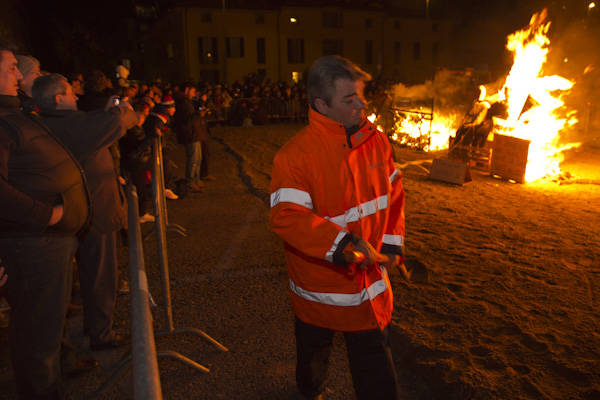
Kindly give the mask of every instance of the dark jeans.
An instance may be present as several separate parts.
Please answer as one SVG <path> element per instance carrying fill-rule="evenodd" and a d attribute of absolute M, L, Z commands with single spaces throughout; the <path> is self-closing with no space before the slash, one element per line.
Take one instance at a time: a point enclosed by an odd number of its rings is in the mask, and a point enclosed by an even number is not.
<path fill-rule="evenodd" d="M 77 257 L 83 307 L 84 321 L 84 331 L 90 338 L 90 344 L 94 345 L 109 341 L 114 338 L 113 323 L 113 317 L 118 288 L 117 232 L 115 231 L 105 234 L 99 231 L 92 225 L 88 231 L 81 237 Z"/>
<path fill-rule="evenodd" d="M 397 399 L 399 394 L 398 389 L 396 372 L 392 358 L 389 340 L 389 329 L 387 326 L 383 331 L 377 330 L 372 330 L 353 332 L 344 332 L 350 367 L 355 392 L 358 400 L 387 399 Z M 299 391 L 308 398 L 313 398 L 323 392 L 327 375 L 327 368 L 333 340 L 334 331 L 304 323 L 296 317 L 295 328 L 297 355 L 296 380 Z"/>
<path fill-rule="evenodd" d="M 58 399 L 62 396 L 61 389 L 60 349 L 68 303 L 70 299 L 72 276 L 72 261 L 77 245 L 77 239 L 73 237 L 62 237 L 43 236 L 39 237 L 0 239 L 0 253 L 9 276 L 7 298 L 12 308 L 9 329 L 9 338 L 11 358 L 19 399 Z"/>
<path fill-rule="evenodd" d="M 194 142 L 185 144 L 186 154 L 186 178 L 188 181 L 188 183 L 194 183 L 200 180 L 200 173 L 202 158 L 202 144 L 199 140 Z"/>
<path fill-rule="evenodd" d="M 200 178 L 204 178 L 208 176 L 209 176 L 209 157 L 210 157 L 208 141 L 206 140 L 202 140 L 201 143 L 201 160 L 200 173 L 199 171 Z"/>

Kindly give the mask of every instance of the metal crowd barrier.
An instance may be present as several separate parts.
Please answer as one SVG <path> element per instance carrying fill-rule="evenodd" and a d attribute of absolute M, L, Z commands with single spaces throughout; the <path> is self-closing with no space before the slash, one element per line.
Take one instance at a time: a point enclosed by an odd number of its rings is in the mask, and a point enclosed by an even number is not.
<path fill-rule="evenodd" d="M 97 397 L 116 382 L 118 377 L 122 374 L 132 365 L 133 369 L 133 391 L 135 399 L 163 400 L 158 369 L 156 349 L 150 306 L 150 295 L 145 267 L 141 230 L 139 222 L 138 193 L 134 185 L 128 184 L 126 189 L 128 205 L 128 247 L 131 312 L 131 349 L 121 359 L 110 378 L 94 393 L 92 397 Z"/>
<path fill-rule="evenodd" d="M 201 330 L 189 327 L 175 329 L 173 324 L 168 258 L 166 236 L 167 230 L 169 226 L 167 212 L 165 190 L 162 148 L 162 137 L 156 137 L 153 144 L 152 189 L 154 199 L 155 217 L 155 224 L 154 228 L 157 238 L 159 257 L 159 261 L 163 291 L 163 308 L 165 316 L 166 330 L 159 331 L 155 334 L 159 336 L 167 336 L 182 333 L 190 333 L 202 337 L 224 352 L 229 351 L 226 347 Z M 158 352 L 159 357 L 164 356 L 176 359 L 193 368 L 206 373 L 210 372 L 209 369 L 176 352 L 170 351 Z M 176 231 L 181 231 L 185 232 L 185 230 L 177 225 L 172 225 Z"/>
<path fill-rule="evenodd" d="M 116 382 L 118 377 L 133 363 L 134 396 L 135 400 L 161 400 L 162 396 L 157 363 L 157 357 L 167 357 L 175 359 L 201 372 L 210 373 L 209 369 L 177 352 L 168 350 L 156 352 L 156 348 L 150 310 L 150 302 L 152 298 L 149 292 L 144 262 L 143 243 L 139 221 L 138 196 L 135 187 L 130 184 L 127 188 L 128 206 L 129 262 L 131 308 L 131 330 L 132 348 L 121 359 L 111 376 L 92 396 L 97 397 Z M 155 224 L 152 231 L 156 232 L 163 293 L 162 299 L 166 325 L 166 330 L 156 332 L 156 336 L 165 336 L 183 333 L 189 333 L 202 337 L 224 352 L 229 351 L 226 347 L 201 330 L 188 327 L 175 329 L 172 314 L 166 234 L 169 227 L 166 204 L 161 137 L 157 137 L 153 144 L 152 187 L 155 216 Z M 185 229 L 177 225 L 170 225 L 173 230 L 185 236 Z"/>
<path fill-rule="evenodd" d="M 149 293 L 144 258 L 139 221 L 138 198 L 135 186 L 129 184 L 127 189 L 128 207 L 129 270 L 130 280 L 131 314 L 131 332 L 133 363 L 134 399 L 162 399 L 161 389 L 158 368 L 155 342 L 149 303 Z"/>

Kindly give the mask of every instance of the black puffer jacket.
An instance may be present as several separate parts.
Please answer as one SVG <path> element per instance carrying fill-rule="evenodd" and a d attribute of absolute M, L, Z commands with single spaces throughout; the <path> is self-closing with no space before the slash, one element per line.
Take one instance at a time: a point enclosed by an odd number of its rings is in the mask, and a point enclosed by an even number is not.
<path fill-rule="evenodd" d="M 0 96 L 0 237 L 33 236 L 44 234 L 55 234 L 74 235 L 84 227 L 89 216 L 89 200 L 83 171 L 78 162 L 54 134 L 34 115 L 21 113 L 19 99 L 14 96 Z M 63 204 L 65 214 L 55 226 L 47 227 L 52 211 L 52 206 Z"/>

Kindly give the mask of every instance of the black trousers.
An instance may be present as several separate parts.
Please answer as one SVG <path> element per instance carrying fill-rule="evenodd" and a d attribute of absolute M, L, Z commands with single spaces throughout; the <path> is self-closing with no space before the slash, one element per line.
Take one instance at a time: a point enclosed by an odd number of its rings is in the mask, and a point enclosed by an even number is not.
<path fill-rule="evenodd" d="M 99 231 L 92 225 L 88 231 L 81 237 L 77 255 L 83 308 L 84 324 L 84 332 L 89 335 L 91 344 L 100 344 L 114 339 L 113 318 L 118 289 L 117 250 L 117 230 L 106 234 Z"/>
<path fill-rule="evenodd" d="M 43 236 L 39 237 L 0 239 L 0 254 L 9 276 L 7 298 L 11 306 L 11 313 L 9 331 L 10 353 L 19 399 L 58 399 L 62 397 L 61 383 L 60 352 L 67 308 L 71 293 L 72 271 L 72 259 L 77 246 L 77 241 L 75 237 Z"/>
<path fill-rule="evenodd" d="M 201 143 L 201 147 L 202 157 L 200 169 L 200 178 L 204 178 L 208 176 L 209 176 L 209 162 L 210 156 L 208 140 L 202 140 Z"/>
<path fill-rule="evenodd" d="M 354 389 L 359 400 L 376 400 L 398 399 L 399 393 L 396 372 L 392 358 L 389 337 L 389 328 L 354 332 L 344 332 Z M 299 391 L 308 398 L 313 398 L 319 395 L 324 389 L 327 373 L 328 363 L 333 341 L 334 331 L 305 323 L 295 318 L 295 330 L 297 354 L 296 380 Z"/>

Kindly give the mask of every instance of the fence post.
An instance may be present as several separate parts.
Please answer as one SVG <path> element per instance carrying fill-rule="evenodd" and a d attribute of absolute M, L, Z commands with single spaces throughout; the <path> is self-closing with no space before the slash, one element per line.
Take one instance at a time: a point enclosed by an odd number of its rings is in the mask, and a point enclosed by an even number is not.
<path fill-rule="evenodd" d="M 154 336 L 152 325 L 152 318 L 149 305 L 149 295 L 142 243 L 141 231 L 139 222 L 138 196 L 135 186 L 129 184 L 127 188 L 128 210 L 128 222 L 129 264 L 131 311 L 131 334 L 133 363 L 134 399 L 160 400 L 162 397 Z"/>

